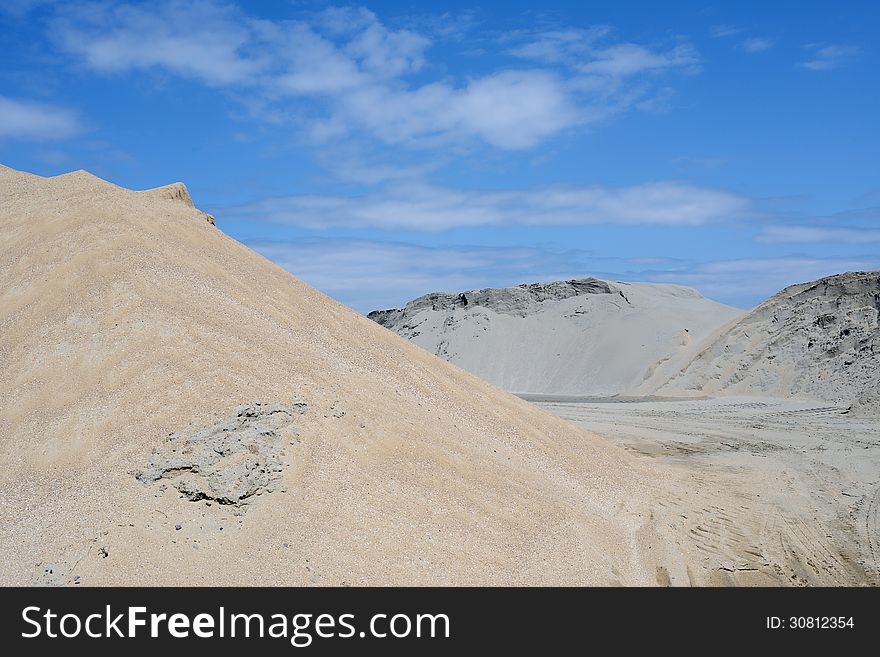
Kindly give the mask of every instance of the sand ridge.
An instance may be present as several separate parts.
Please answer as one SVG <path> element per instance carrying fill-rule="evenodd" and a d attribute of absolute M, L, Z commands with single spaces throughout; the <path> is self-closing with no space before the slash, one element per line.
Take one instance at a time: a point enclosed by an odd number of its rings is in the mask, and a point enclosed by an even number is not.
<path fill-rule="evenodd" d="M 761 304 L 749 313 L 727 325 L 693 349 L 690 358 L 659 369 L 635 391 L 641 393 L 680 396 L 730 394 L 761 395 L 819 400 L 848 407 L 856 414 L 876 417 L 880 412 L 878 393 L 880 386 L 880 271 L 845 273 L 786 288 Z"/>
<path fill-rule="evenodd" d="M 652 375 L 659 362 L 674 362 L 693 345 L 726 322 L 742 315 L 741 311 L 707 299 L 691 288 L 669 284 L 633 283 L 587 278 L 502 288 L 492 288 L 455 293 L 432 293 L 415 299 L 401 309 L 372 312 L 367 316 L 420 346 L 502 388 L 518 393 L 606 396 L 621 393 L 639 385 Z"/>

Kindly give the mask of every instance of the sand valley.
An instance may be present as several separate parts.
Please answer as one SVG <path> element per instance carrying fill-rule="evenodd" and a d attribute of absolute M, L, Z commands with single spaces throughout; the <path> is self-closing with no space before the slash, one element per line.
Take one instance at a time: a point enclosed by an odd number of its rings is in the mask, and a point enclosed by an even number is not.
<path fill-rule="evenodd" d="M 726 585 L 875 585 L 880 583 L 880 409 L 880 272 L 852 272 L 786 288 L 749 312 L 736 312 L 683 287 L 587 279 L 501 289 L 424 295 L 400 310 L 371 313 L 371 318 L 465 368 L 484 376 L 548 411 L 611 440 L 636 455 L 669 467 L 676 476 L 658 484 L 649 517 L 658 530 L 701 555 L 697 560 L 712 572 L 711 583 Z M 664 564 L 661 580 L 674 585 L 698 583 L 689 566 L 674 569 Z"/>

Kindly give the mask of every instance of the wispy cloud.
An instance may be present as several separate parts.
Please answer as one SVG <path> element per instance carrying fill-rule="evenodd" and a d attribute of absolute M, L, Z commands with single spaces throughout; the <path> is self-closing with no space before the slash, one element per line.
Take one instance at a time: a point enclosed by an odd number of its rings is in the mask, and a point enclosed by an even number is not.
<path fill-rule="evenodd" d="M 716 38 L 721 38 L 733 36 L 740 34 L 744 31 L 744 29 L 733 25 L 723 24 L 721 25 L 712 26 L 709 31 L 711 37 Z"/>
<path fill-rule="evenodd" d="M 748 53 L 753 54 L 763 52 L 771 48 L 774 44 L 772 40 L 764 38 L 754 37 L 746 39 L 739 44 L 739 48 Z"/>
<path fill-rule="evenodd" d="M 611 28 L 605 24 L 582 29 L 569 28 L 539 31 L 532 33 L 520 31 L 503 35 L 502 41 L 515 43 L 506 52 L 516 57 L 554 64 L 560 63 L 574 64 L 588 58 L 597 41 L 610 34 Z"/>
<path fill-rule="evenodd" d="M 676 165 L 688 168 L 695 167 L 705 169 L 714 169 L 725 166 L 729 162 L 726 158 L 714 156 L 706 156 L 702 157 L 690 156 L 677 156 L 671 161 Z"/>
<path fill-rule="evenodd" d="M 419 179 L 439 168 L 447 159 L 441 155 L 436 155 L 427 159 L 421 158 L 409 152 L 400 152 L 399 149 L 392 153 L 383 153 L 355 141 L 351 141 L 315 149 L 316 161 L 338 181 L 368 185 L 374 185 L 394 181 Z"/>
<path fill-rule="evenodd" d="M 514 44 L 506 51 L 517 58 L 555 65 L 566 71 L 567 86 L 578 100 L 581 120 L 586 123 L 604 118 L 631 108 L 649 112 L 668 109 L 674 90 L 669 84 L 660 82 L 661 75 L 669 73 L 697 74 L 701 69 L 701 59 L 696 49 L 689 43 L 681 41 L 670 47 L 654 48 L 630 42 L 609 43 L 614 32 L 609 26 L 600 25 L 584 29 L 562 29 L 531 32 L 519 31 L 503 35 L 502 41 Z"/>
<path fill-rule="evenodd" d="M 392 241 L 311 237 L 287 241 L 250 241 L 248 245 L 310 284 L 361 312 L 401 306 L 413 298 L 435 291 L 457 291 L 485 287 L 505 287 L 519 284 L 591 276 L 615 280 L 644 281 L 691 286 L 710 298 L 741 307 L 750 307 L 790 285 L 846 271 L 880 268 L 880 258 L 868 256 L 845 258 L 818 258 L 798 256 L 704 261 L 684 261 L 650 255 L 615 258 L 602 257 L 580 249 L 561 251 L 532 247 L 494 247 L 458 245 L 435 247 Z"/>
<path fill-rule="evenodd" d="M 214 85 L 250 82 L 267 67 L 268 61 L 253 48 L 272 36 L 261 22 L 250 19 L 234 6 L 201 0 L 193 2 L 170 0 L 149 5 L 129 4 L 89 3 L 61 8 L 54 21 L 51 35 L 62 48 L 80 57 L 87 66 L 101 72 L 113 73 L 158 67 Z"/>
<path fill-rule="evenodd" d="M 366 9 L 329 9 L 305 21 L 255 20 L 236 7 L 205 0 L 191 3 L 171 0 L 146 6 L 125 4 L 70 10 L 55 22 L 54 33 L 61 47 L 79 56 L 86 66 L 105 73 L 158 68 L 214 85 L 253 90 L 260 97 L 250 102 L 252 112 L 283 120 L 277 108 L 297 99 L 313 102 L 311 113 L 296 112 L 310 138 L 320 141 L 339 139 L 357 130 L 390 144 L 476 139 L 500 148 L 527 148 L 579 121 L 576 108 L 562 78 L 549 70 L 503 70 L 457 83 L 443 78 L 423 84 L 413 84 L 407 78 L 423 68 L 430 39 L 413 31 L 389 29 Z"/>
<path fill-rule="evenodd" d="M 248 245 L 310 284 L 361 312 L 401 306 L 413 298 L 432 291 L 452 291 L 482 287 L 514 285 L 523 282 L 543 281 L 576 276 L 582 269 L 579 253 L 557 253 L 536 248 L 518 247 L 513 248 L 468 246 L 432 247 L 400 242 L 313 237 L 289 241 L 250 241 Z"/>
<path fill-rule="evenodd" d="M 790 285 L 848 271 L 880 269 L 880 257 L 874 256 L 835 257 L 822 258 L 801 256 L 782 256 L 784 257 L 731 259 L 696 263 L 663 271 L 655 270 L 639 272 L 636 277 L 655 282 L 681 284 L 694 287 L 707 296 L 736 305 L 747 306 L 758 302 Z"/>
<path fill-rule="evenodd" d="M 162 70 L 233 91 L 243 102 L 249 115 L 279 124 L 295 124 L 307 138 L 325 144 L 359 135 L 389 144 L 421 147 L 452 143 L 485 144 L 502 149 L 527 149 L 577 126 L 592 123 L 628 108 L 654 109 L 665 90 L 657 92 L 648 85 L 629 83 L 636 76 L 674 70 L 694 72 L 700 59 L 691 45 L 680 43 L 666 50 L 653 50 L 635 43 L 596 44 L 610 33 L 608 27 L 548 31 L 524 36 L 509 45 L 509 53 L 530 63 L 522 67 L 499 66 L 480 75 L 457 79 L 432 66 L 428 56 L 434 40 L 448 33 L 434 29 L 427 32 L 390 27 L 364 8 L 331 8 L 293 20 L 256 19 L 239 7 L 210 0 L 164 0 L 146 5 L 131 3 L 77 5 L 59 9 L 51 31 L 56 44 L 91 69 L 108 74 L 137 70 Z"/>
<path fill-rule="evenodd" d="M 576 101 L 581 124 L 592 124 L 628 110 L 648 112 L 664 112 L 671 108 L 675 90 L 670 79 L 673 74 L 695 75 L 701 71 L 701 57 L 693 45 L 678 38 L 673 45 L 650 46 L 629 42 L 615 42 L 613 29 L 603 24 L 583 29 L 561 28 L 554 30 L 518 31 L 505 34 L 502 39 L 508 46 L 507 53 L 521 59 L 557 66 L 564 72 L 568 90 Z"/>
<path fill-rule="evenodd" d="M 653 51 L 641 45 L 625 43 L 594 51 L 591 60 L 578 67 L 585 73 L 621 78 L 648 72 L 654 72 L 677 68 L 692 72 L 698 72 L 700 59 L 695 49 L 690 44 L 680 44 L 667 51 Z"/>
<path fill-rule="evenodd" d="M 0 96 L 0 138 L 39 140 L 61 139 L 71 137 L 82 131 L 82 125 L 75 112 L 69 109 L 43 103 Z"/>
<path fill-rule="evenodd" d="M 638 224 L 680 226 L 691 226 L 740 217 L 750 210 L 750 202 L 745 198 L 726 191 L 676 182 L 655 182 L 618 188 L 598 186 L 582 187 L 562 186 L 510 191 L 479 191 L 442 187 L 415 182 L 410 184 L 393 185 L 380 191 L 359 196 L 336 196 L 302 195 L 262 199 L 249 204 L 221 210 L 228 218 L 281 223 L 312 229 L 345 227 L 439 231 L 460 227 L 520 225 Z"/>
<path fill-rule="evenodd" d="M 506 149 L 529 148 L 580 121 L 576 107 L 561 78 L 553 72 L 538 70 L 506 70 L 471 80 L 460 87 L 435 82 L 405 92 L 377 84 L 359 88 L 339 98 L 328 125 L 337 129 L 326 134 L 347 134 L 353 128 L 361 128 L 388 144 L 410 143 L 435 146 L 444 141 L 478 139 L 493 146 Z"/>
<path fill-rule="evenodd" d="M 809 70 L 818 71 L 831 70 L 837 68 L 856 57 L 860 51 L 857 47 L 849 45 L 833 45 L 809 44 L 805 47 L 812 52 L 810 58 L 800 64 L 800 66 Z"/>
<path fill-rule="evenodd" d="M 859 244 L 880 242 L 880 229 L 874 228 L 817 226 L 779 225 L 765 226 L 756 238 L 759 243 L 800 243 L 833 242 Z"/>
<path fill-rule="evenodd" d="M 709 32 L 711 37 L 716 39 L 733 37 L 737 36 L 743 39 L 734 46 L 738 49 L 750 54 L 753 54 L 765 51 L 773 47 L 774 43 L 771 39 L 762 37 L 752 37 L 742 38 L 747 29 L 739 26 L 729 25 L 717 25 L 710 28 Z"/>

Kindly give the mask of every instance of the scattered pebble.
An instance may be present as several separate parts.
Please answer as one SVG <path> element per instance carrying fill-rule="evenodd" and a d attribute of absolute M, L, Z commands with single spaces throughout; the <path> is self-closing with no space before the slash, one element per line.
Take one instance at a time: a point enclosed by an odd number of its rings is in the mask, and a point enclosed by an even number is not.
<path fill-rule="evenodd" d="M 330 408 L 330 412 L 333 417 L 338 418 L 345 416 L 345 410 L 343 409 L 339 400 L 335 400 Z"/>
<path fill-rule="evenodd" d="M 182 525 L 178 523 L 177 525 L 176 523 L 174 529 L 178 531 L 182 529 Z"/>

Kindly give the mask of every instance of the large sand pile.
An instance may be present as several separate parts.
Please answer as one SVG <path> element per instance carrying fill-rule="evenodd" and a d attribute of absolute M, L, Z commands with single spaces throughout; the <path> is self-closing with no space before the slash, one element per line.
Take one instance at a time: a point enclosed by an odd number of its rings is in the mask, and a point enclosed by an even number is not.
<path fill-rule="evenodd" d="M 144 192 L 124 190 L 82 171 L 47 179 L 0 167 L 0 400 L 0 584 L 476 584 L 491 583 L 642 584 L 684 577 L 699 582 L 713 565 L 687 561 L 652 521 L 649 505 L 662 498 L 673 477 L 439 359 L 310 288 L 215 228 L 211 218 L 194 209 L 182 184 Z"/>
<path fill-rule="evenodd" d="M 420 346 L 505 389 L 518 393 L 611 396 L 638 385 L 652 372 L 648 369 L 659 361 L 675 360 L 690 346 L 742 312 L 707 299 L 691 288 L 664 284 L 613 282 L 589 278 L 568 281 L 454 293 L 433 293 L 409 302 L 404 309 L 372 312 L 369 317 Z"/>
<path fill-rule="evenodd" d="M 693 358 L 678 369 L 658 370 L 657 375 L 640 390 L 665 394 L 753 394 L 816 399 L 853 407 L 853 412 L 859 414 L 880 414 L 880 284 L 880 271 L 847 273 L 788 287 L 761 304 L 746 316 L 726 327 L 698 348 Z"/>

